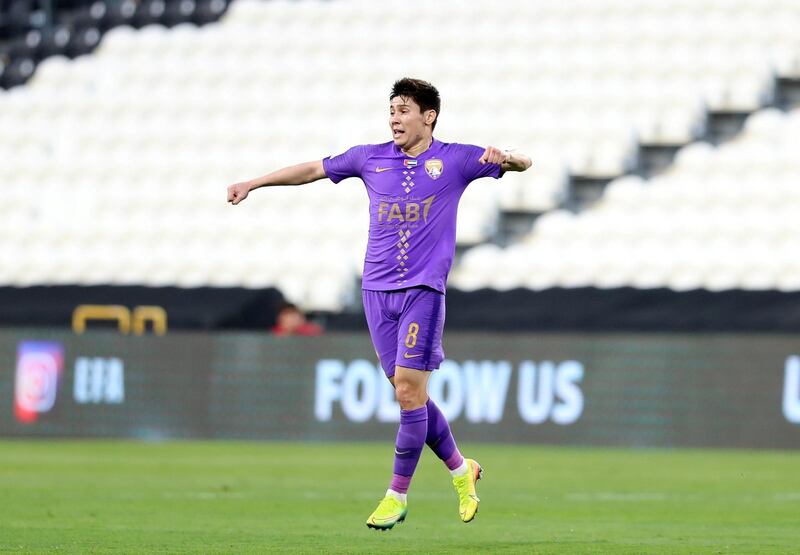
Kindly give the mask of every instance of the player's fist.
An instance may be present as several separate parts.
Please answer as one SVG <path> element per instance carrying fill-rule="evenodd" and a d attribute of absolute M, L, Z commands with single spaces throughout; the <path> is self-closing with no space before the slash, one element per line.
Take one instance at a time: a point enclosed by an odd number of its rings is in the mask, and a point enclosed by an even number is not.
<path fill-rule="evenodd" d="M 227 201 L 233 205 L 235 205 L 246 199 L 250 191 L 250 185 L 246 182 L 241 182 L 228 186 L 227 191 Z"/>
<path fill-rule="evenodd" d="M 499 149 L 495 147 L 489 146 L 485 150 L 479 159 L 480 164 L 502 164 L 507 161 L 508 157 L 508 153 L 504 152 Z"/>

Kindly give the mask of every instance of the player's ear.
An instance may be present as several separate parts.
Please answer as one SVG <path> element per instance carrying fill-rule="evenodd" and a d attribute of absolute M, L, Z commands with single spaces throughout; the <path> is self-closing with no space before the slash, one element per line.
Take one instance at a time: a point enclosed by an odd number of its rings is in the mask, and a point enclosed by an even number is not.
<path fill-rule="evenodd" d="M 436 111 L 431 109 L 426 111 L 424 116 L 424 120 L 427 125 L 432 125 L 438 115 Z"/>

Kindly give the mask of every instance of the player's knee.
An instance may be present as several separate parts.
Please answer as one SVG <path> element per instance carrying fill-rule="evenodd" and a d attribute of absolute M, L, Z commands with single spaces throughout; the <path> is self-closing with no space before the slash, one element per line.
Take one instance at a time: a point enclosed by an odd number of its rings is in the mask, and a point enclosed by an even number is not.
<path fill-rule="evenodd" d="M 420 387 L 416 384 L 409 382 L 400 380 L 395 382 L 395 396 L 402 410 L 411 410 L 419 407 L 425 404 L 425 392 L 420 390 Z"/>

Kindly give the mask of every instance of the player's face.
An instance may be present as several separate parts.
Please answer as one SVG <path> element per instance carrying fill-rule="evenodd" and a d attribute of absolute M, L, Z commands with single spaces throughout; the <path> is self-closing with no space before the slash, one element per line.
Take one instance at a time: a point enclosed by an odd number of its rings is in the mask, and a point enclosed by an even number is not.
<path fill-rule="evenodd" d="M 423 113 L 419 105 L 411 98 L 399 96 L 390 100 L 390 127 L 395 145 L 404 149 L 412 147 L 429 139 L 432 133 L 432 128 L 431 124 L 436 113 L 431 109 Z"/>

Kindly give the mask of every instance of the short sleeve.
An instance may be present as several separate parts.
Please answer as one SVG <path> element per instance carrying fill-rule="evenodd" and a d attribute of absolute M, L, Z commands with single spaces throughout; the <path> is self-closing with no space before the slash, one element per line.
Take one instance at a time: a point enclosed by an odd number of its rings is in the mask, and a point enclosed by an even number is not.
<path fill-rule="evenodd" d="M 485 150 L 485 148 L 473 145 L 458 144 L 459 151 L 460 165 L 461 173 L 467 183 L 483 177 L 492 177 L 496 179 L 502 177 L 502 169 L 500 164 L 482 164 L 478 161 Z"/>
<path fill-rule="evenodd" d="M 361 175 L 363 166 L 367 158 L 367 149 L 365 145 L 359 145 L 351 148 L 341 154 L 324 158 L 323 161 L 323 166 L 326 176 L 335 183 L 337 183 L 349 177 L 360 177 Z"/>

